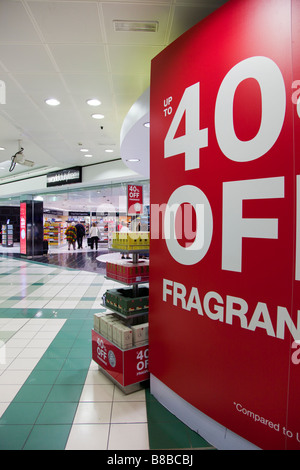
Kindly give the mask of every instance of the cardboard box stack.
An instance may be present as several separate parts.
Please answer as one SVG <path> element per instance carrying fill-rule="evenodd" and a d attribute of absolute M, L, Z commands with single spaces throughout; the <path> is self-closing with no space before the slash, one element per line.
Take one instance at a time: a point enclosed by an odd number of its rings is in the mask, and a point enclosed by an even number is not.
<path fill-rule="evenodd" d="M 101 334 L 106 338 L 111 341 L 113 337 L 113 330 L 112 330 L 114 321 L 115 322 L 119 320 L 112 314 L 108 314 L 100 318 L 100 334 Z"/>
<path fill-rule="evenodd" d="M 104 313 L 94 313 L 94 330 L 116 345 L 120 348 L 125 350 L 130 348 L 144 345 L 148 343 L 148 322 L 138 325 L 130 326 L 126 325 L 123 321 L 106 312 Z"/>

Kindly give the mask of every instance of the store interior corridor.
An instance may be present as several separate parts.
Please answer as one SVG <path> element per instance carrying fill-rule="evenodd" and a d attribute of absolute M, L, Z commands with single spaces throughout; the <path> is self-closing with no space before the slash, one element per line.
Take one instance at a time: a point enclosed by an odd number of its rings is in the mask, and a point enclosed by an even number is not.
<path fill-rule="evenodd" d="M 51 249 L 48 255 L 34 261 L 21 258 L 15 245 L 14 250 L 2 249 L 0 255 L 0 450 L 136 450 L 169 449 L 212 449 L 211 445 L 186 426 L 164 408 L 150 393 L 148 381 L 143 383 L 142 389 L 127 395 L 99 370 L 98 366 L 92 359 L 92 347 L 91 334 L 94 313 L 103 311 L 101 298 L 106 289 L 115 285 L 114 281 L 105 278 L 105 256 L 117 256 L 106 249 L 94 251 L 86 247 L 81 250 L 69 251 L 65 248 Z"/>

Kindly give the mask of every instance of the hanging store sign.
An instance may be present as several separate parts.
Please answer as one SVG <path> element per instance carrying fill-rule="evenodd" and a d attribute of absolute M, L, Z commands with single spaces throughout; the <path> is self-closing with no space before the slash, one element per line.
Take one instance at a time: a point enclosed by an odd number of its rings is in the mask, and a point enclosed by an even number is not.
<path fill-rule="evenodd" d="M 151 130 L 150 141 L 151 205 L 150 338 L 156 338 L 150 345 L 150 372 L 190 404 L 222 425 L 263 449 L 300 449 L 300 411 L 297 397 L 300 386 L 300 133 L 299 91 L 295 79 L 300 79 L 300 3 L 296 0 L 232 0 L 172 43 L 152 61 L 150 102 Z"/>
<path fill-rule="evenodd" d="M 60 171 L 54 172 L 47 174 L 47 187 L 64 185 L 78 183 L 82 182 L 82 167 L 72 167 L 74 168 L 65 169 Z"/>
<path fill-rule="evenodd" d="M 44 214 L 59 215 L 63 215 L 64 213 L 64 211 L 60 210 L 51 209 L 43 208 L 43 212 Z"/>
<path fill-rule="evenodd" d="M 86 211 L 85 212 L 79 211 L 69 211 L 68 214 L 69 216 L 76 217 L 89 217 L 91 213 Z"/>
<path fill-rule="evenodd" d="M 133 185 L 135 184 L 130 184 L 127 188 L 127 214 L 129 215 L 142 214 L 143 212 L 143 186 Z"/>

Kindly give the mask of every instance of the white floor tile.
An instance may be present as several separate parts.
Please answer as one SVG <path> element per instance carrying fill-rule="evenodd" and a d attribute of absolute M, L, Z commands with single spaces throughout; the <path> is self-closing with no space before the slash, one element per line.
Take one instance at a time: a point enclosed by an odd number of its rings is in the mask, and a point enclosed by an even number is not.
<path fill-rule="evenodd" d="M 12 384 L 8 385 L 0 385 L 0 402 L 3 403 L 11 402 L 15 397 L 19 390 L 20 390 L 21 386 L 20 384 Z"/>
<path fill-rule="evenodd" d="M 49 299 L 46 300 L 42 298 L 41 299 L 32 301 L 32 299 L 28 305 L 28 308 L 41 308 L 45 307 L 49 300 Z"/>
<path fill-rule="evenodd" d="M 148 427 L 146 423 L 139 423 L 135 424 L 111 424 L 109 440 L 108 450 L 149 450 L 149 446 Z"/>
<path fill-rule="evenodd" d="M 4 412 L 5 412 L 9 405 L 9 403 L 0 403 L 0 418 L 1 418 Z"/>
<path fill-rule="evenodd" d="M 18 358 L 24 358 L 22 359 L 29 358 L 36 358 L 40 359 L 47 349 L 47 347 L 39 348 L 31 348 L 27 347 L 23 349 L 18 356 Z"/>
<path fill-rule="evenodd" d="M 0 385 L 21 385 L 26 381 L 29 376 L 31 372 L 31 370 L 12 370 L 11 369 L 4 371 L 0 376 Z"/>
<path fill-rule="evenodd" d="M 147 422 L 147 417 L 146 406 L 144 402 L 113 402 L 112 414 L 111 423 L 126 423 Z"/>
<path fill-rule="evenodd" d="M 46 331 L 40 330 L 42 331 L 37 332 L 34 337 L 35 340 L 51 339 L 52 340 L 56 337 L 57 333 L 57 331 Z"/>
<path fill-rule="evenodd" d="M 106 384 L 101 385 L 95 384 L 97 385 L 84 385 L 80 399 L 80 402 L 109 402 L 113 400 L 113 397 L 114 385 L 108 384 L 110 385 Z"/>
<path fill-rule="evenodd" d="M 30 319 L 9 319 L 9 322 L 6 323 L 5 328 L 6 331 L 17 331 L 25 325 L 29 320 Z"/>
<path fill-rule="evenodd" d="M 24 347 L 9 347 L 7 342 L 5 345 L 5 351 L 6 359 L 11 359 L 11 360 L 19 355 L 24 349 Z"/>
<path fill-rule="evenodd" d="M 64 300 L 52 300 L 48 301 L 45 305 L 45 307 L 50 309 L 50 308 L 54 309 L 56 308 L 60 308 L 61 306 L 64 302 Z"/>
<path fill-rule="evenodd" d="M 106 384 L 110 385 L 112 384 L 111 380 L 100 371 L 99 371 L 97 367 L 97 370 L 90 370 L 88 371 L 85 383 L 86 385 L 101 384 Z"/>
<path fill-rule="evenodd" d="M 66 447 L 66 450 L 107 450 L 107 445 L 110 425 L 108 424 L 77 424 L 72 427 Z"/>
<path fill-rule="evenodd" d="M 121 390 L 117 387 L 115 387 L 114 397 L 114 401 L 138 401 L 145 402 L 145 390 L 143 389 L 127 395 Z"/>
<path fill-rule="evenodd" d="M 7 348 L 23 348 L 27 346 L 31 340 L 31 339 L 26 338 L 20 339 L 15 339 L 13 336 L 12 338 L 8 340 L 6 344 Z"/>
<path fill-rule="evenodd" d="M 39 360 L 39 358 L 21 358 L 17 357 L 9 366 L 8 370 L 22 371 L 26 370 L 27 371 L 32 371 L 37 364 Z"/>
<path fill-rule="evenodd" d="M 24 330 L 23 328 L 21 329 L 13 335 L 13 338 L 16 339 L 31 339 L 36 335 L 36 331 Z M 4 328 L 3 329 L 5 332 Z"/>
<path fill-rule="evenodd" d="M 35 348 L 33 347 L 40 348 L 47 347 L 51 344 L 52 340 L 53 339 L 37 339 L 33 338 L 28 344 L 29 349 L 30 348 Z"/>
<path fill-rule="evenodd" d="M 111 402 L 80 402 L 77 409 L 74 421 L 74 424 L 97 424 L 110 423 L 111 412 L 112 404 Z"/>

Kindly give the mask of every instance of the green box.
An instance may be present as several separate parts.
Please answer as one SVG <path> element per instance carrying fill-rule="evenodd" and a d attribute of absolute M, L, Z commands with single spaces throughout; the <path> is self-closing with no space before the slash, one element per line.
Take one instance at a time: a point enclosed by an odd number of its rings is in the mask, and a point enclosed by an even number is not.
<path fill-rule="evenodd" d="M 134 288 L 125 288 L 106 290 L 105 302 L 107 307 L 110 307 L 119 312 L 123 315 L 129 316 L 134 314 L 147 312 L 149 307 L 149 287 L 140 287 L 136 296 L 133 289 Z"/>

